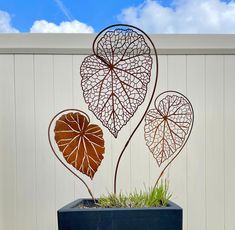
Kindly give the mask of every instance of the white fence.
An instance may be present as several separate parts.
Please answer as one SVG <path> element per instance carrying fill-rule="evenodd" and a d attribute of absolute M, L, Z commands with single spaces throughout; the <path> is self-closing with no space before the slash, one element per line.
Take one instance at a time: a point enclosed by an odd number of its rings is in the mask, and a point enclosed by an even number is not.
<path fill-rule="evenodd" d="M 91 42 L 95 35 L 36 35 L 24 35 L 0 35 L 0 185 L 0 229 L 7 230 L 53 230 L 57 228 L 56 210 L 76 198 L 89 196 L 82 184 L 61 166 L 55 159 L 49 147 L 47 137 L 47 128 L 50 120 L 56 112 L 68 108 L 78 108 L 88 112 L 95 122 L 100 124 L 87 108 L 82 96 L 79 68 L 82 60 L 90 52 Z M 159 77 L 156 95 L 168 89 L 177 90 L 187 95 L 194 107 L 195 113 L 195 122 L 193 132 L 185 149 L 172 165 L 166 175 L 170 180 L 170 190 L 173 194 L 173 200 L 184 208 L 184 230 L 235 230 L 235 151 L 233 146 L 235 126 L 235 36 L 231 35 L 160 35 L 152 37 L 159 50 Z M 156 163 L 143 142 L 143 124 L 135 135 L 121 162 L 118 183 L 118 188 L 124 191 L 143 188 L 153 185 L 160 171 Z M 116 141 L 105 129 L 106 149 L 105 158 L 93 182 L 87 181 L 92 188 L 96 196 L 112 190 L 113 173 L 117 158 L 126 139 L 138 120 L 139 115 L 144 112 L 144 104 L 130 123 L 121 131 Z"/>

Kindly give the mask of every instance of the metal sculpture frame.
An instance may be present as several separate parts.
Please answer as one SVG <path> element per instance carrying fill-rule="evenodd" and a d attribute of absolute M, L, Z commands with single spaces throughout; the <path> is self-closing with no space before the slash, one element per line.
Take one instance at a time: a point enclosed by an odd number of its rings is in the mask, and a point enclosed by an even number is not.
<path fill-rule="evenodd" d="M 83 179 L 67 166 L 66 163 L 63 162 L 56 152 L 56 151 L 53 146 L 50 135 L 51 131 L 51 128 L 53 123 L 58 116 L 66 112 L 71 111 L 79 112 L 83 114 L 90 120 L 89 116 L 84 112 L 80 110 L 76 109 L 66 109 L 62 111 L 61 111 L 54 116 L 51 120 L 48 127 L 48 136 L 49 144 L 55 156 L 64 167 L 69 171 L 83 183 L 87 189 L 88 193 L 89 193 L 93 200 L 95 200 L 94 196 L 91 190 L 88 185 L 85 181 L 84 179 Z"/>
<path fill-rule="evenodd" d="M 181 93 L 177 91 L 172 90 L 168 90 L 168 91 L 163 92 L 157 96 L 157 97 L 154 104 L 155 108 L 162 118 L 162 120 L 164 124 L 164 128 L 165 130 L 165 125 L 168 126 L 169 130 L 169 134 L 174 143 L 175 147 L 173 147 L 173 151 L 171 146 L 170 149 L 172 152 L 164 161 L 168 159 L 170 159 L 170 160 L 164 167 L 156 181 L 154 187 L 156 187 L 165 171 L 169 166 L 177 157 L 181 152 L 187 142 L 189 137 L 190 137 L 194 123 L 194 112 L 193 107 L 191 103 L 188 98 Z M 157 100 L 162 96 L 164 95 L 165 93 L 166 95 L 165 100 L 171 93 L 174 96 L 178 95 L 184 100 L 185 104 L 180 104 L 173 113 L 169 111 L 170 107 L 169 103 L 168 106 L 167 112 L 163 114 L 159 109 L 156 104 Z M 180 114 L 176 114 L 176 110 L 177 111 L 184 106 L 188 109 L 186 112 Z M 178 145 L 178 149 L 176 146 L 176 142 L 174 142 L 174 136 L 181 139 L 182 143 Z M 180 121 L 179 116 L 186 118 L 184 117 L 187 115 L 187 121 Z M 179 134 L 177 134 L 177 129 L 180 129 L 183 133 L 184 131 L 184 135 L 179 136 Z M 176 125 L 172 127 L 168 124 L 169 120 L 173 123 Z M 146 131 L 145 129 L 145 139 L 147 143 Z M 173 115 L 174 113 L 175 118 L 168 118 Z M 162 165 L 158 163 L 159 168 Z M 157 144 L 160 144 L 160 141 L 158 141 Z M 167 139 L 166 138 L 166 142 L 169 143 Z M 164 142 L 162 142 L 162 145 L 164 145 Z M 164 109 L 166 110 L 167 105 Z M 176 100 L 179 99 L 178 97 Z M 183 125 L 180 124 L 185 124 Z"/>
<path fill-rule="evenodd" d="M 142 30 L 134 26 L 125 24 L 115 24 L 107 27 L 97 34 L 93 42 L 92 47 L 93 54 L 85 58 L 82 63 L 80 69 L 80 73 L 82 78 L 81 82 L 81 86 L 83 90 L 83 96 L 85 101 L 88 105 L 88 107 L 101 122 L 113 135 L 116 139 L 121 128 L 127 124 L 138 108 L 144 101 L 146 96 L 149 82 L 153 82 L 152 93 L 142 116 L 125 143 L 119 155 L 114 172 L 113 187 L 115 195 L 117 191 L 117 179 L 119 166 L 123 155 L 132 138 L 143 121 L 148 121 L 147 117 L 151 115 L 150 107 L 153 101 L 157 86 L 158 76 L 158 59 L 157 50 L 153 42 L 147 34 Z M 188 126 L 180 129 L 186 132 L 181 139 L 182 143 L 175 145 L 173 153 L 168 156 L 169 161 L 164 167 L 156 181 L 155 188 L 167 168 L 180 153 L 188 140 L 191 133 L 194 122 L 194 112 L 191 102 L 182 94 L 176 91 L 165 91 L 157 96 L 155 100 L 155 106 L 156 114 L 163 120 L 164 128 L 160 133 L 165 133 L 165 123 L 170 127 L 167 122 L 168 116 L 163 114 L 158 108 L 156 104 L 157 100 L 164 94 L 174 94 L 179 95 L 186 103 L 190 112 L 190 116 L 176 119 L 188 119 Z M 57 159 L 73 174 L 85 185 L 90 195 L 94 200 L 94 197 L 86 182 L 78 175 L 71 170 L 60 158 L 57 154 L 54 148 L 50 137 L 51 127 L 56 118 L 61 114 L 68 111 L 76 111 L 84 114 L 89 120 L 89 116 L 81 110 L 73 109 L 66 109 L 55 115 L 50 122 L 48 130 L 48 137 L 50 146 Z M 156 146 L 152 146 L 153 142 L 150 145 L 147 134 L 149 128 L 146 122 L 145 136 L 145 140 L 152 153 L 158 148 L 164 147 L 164 141 L 162 146 L 159 140 L 153 140 Z M 180 127 L 180 124 L 177 129 L 177 121 L 171 130 L 167 132 L 174 143 L 173 135 L 177 138 L 177 131 Z M 123 121 L 117 126 L 115 123 L 115 115 L 117 118 L 119 114 L 122 114 Z M 156 69 L 155 76 L 151 80 L 151 74 L 153 63 L 155 61 Z M 140 94 L 128 98 L 129 95 L 133 95 L 126 89 L 131 89 Z M 119 89 L 120 87 L 122 91 L 117 99 L 114 89 Z M 120 109 L 119 103 L 125 102 L 126 98 L 130 100 Z M 117 67 L 119 63 L 129 60 L 129 63 L 124 63 L 121 67 Z M 137 105 L 132 106 L 131 101 L 138 101 Z M 106 102 L 100 100 L 101 97 L 105 97 Z M 115 78 L 119 80 L 114 85 Z M 112 110 L 110 115 L 110 108 L 112 104 Z M 108 114 L 109 120 L 105 120 Z M 130 68 L 125 70 L 126 65 Z M 160 126 L 154 127 L 157 130 Z M 128 54 L 128 58 L 123 58 Z M 109 96 L 107 91 L 111 91 Z M 160 166 L 162 162 L 157 162 Z M 131 79 L 127 77 L 131 75 Z M 152 59 L 151 55 L 155 56 Z M 178 105 L 174 104 L 175 108 Z M 121 43 L 119 40 L 121 36 Z"/>

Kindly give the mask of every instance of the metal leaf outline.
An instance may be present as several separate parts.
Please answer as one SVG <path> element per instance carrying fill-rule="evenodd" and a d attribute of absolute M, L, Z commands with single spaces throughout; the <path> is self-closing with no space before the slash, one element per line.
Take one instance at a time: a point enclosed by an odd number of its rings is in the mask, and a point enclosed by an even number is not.
<path fill-rule="evenodd" d="M 60 118 L 56 120 L 54 131 L 54 137 L 58 147 L 64 158 L 71 165 L 82 173 L 88 176 L 92 179 L 94 176 L 104 157 L 103 156 L 105 149 L 104 144 L 103 133 L 101 129 L 98 125 L 94 124 L 89 124 L 88 120 L 85 116 L 78 112 L 68 112 L 70 113 L 63 114 Z"/>
<path fill-rule="evenodd" d="M 155 108 L 148 111 L 145 118 L 145 128 L 144 126 L 146 144 L 156 160 L 159 166 L 173 155 L 179 154 L 188 139 L 191 132 L 194 118 L 192 105 L 186 97 L 179 93 L 176 92 L 172 95 L 167 95 L 159 101 L 157 106 L 155 100 Z M 170 92 L 162 93 L 162 97 L 166 94 Z"/>
<path fill-rule="evenodd" d="M 86 57 L 81 64 L 80 72 L 82 79 L 81 84 L 85 101 L 88 105 L 88 107 L 109 131 L 116 137 L 123 126 L 127 124 L 138 108 L 144 101 L 147 91 L 147 86 L 150 80 L 152 65 L 152 58 L 150 55 L 150 49 L 144 38 L 144 36 L 131 29 L 117 29 L 108 31 L 101 37 L 97 43 L 96 54 Z"/>

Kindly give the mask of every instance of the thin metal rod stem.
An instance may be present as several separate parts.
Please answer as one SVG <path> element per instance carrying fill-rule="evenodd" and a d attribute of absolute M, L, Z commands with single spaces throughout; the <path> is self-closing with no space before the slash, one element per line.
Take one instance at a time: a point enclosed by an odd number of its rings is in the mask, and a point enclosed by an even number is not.
<path fill-rule="evenodd" d="M 89 121 L 90 121 L 89 116 L 84 112 L 80 110 L 74 109 L 67 109 L 65 110 L 64 110 L 56 114 L 52 119 L 49 125 L 48 130 L 48 138 L 50 146 L 56 158 L 60 161 L 62 165 L 66 168 L 75 176 L 84 184 L 88 191 L 88 192 L 94 201 L 95 201 L 95 199 L 93 193 L 92 194 L 91 190 L 85 181 L 79 176 L 70 169 L 59 157 L 54 149 L 54 148 L 52 144 L 50 136 L 51 126 L 56 117 L 63 113 L 67 111 L 74 111 L 79 112 L 85 114 Z"/>
<path fill-rule="evenodd" d="M 123 148 L 120 154 L 117 162 L 116 165 L 114 179 L 114 192 L 116 195 L 117 189 L 117 178 L 119 165 L 122 157 L 129 143 L 136 131 L 139 127 L 143 120 L 144 120 L 145 116 L 147 113 L 152 102 L 156 89 L 158 77 L 158 61 L 157 52 L 154 44 L 150 38 L 145 32 L 140 29 L 136 27 L 124 24 L 123 24 L 112 25 L 114 26 L 128 26 L 140 31 L 147 37 L 151 44 L 154 50 L 156 62 L 156 76 L 154 86 L 150 100 L 144 113 L 142 117 L 137 125 L 131 134 Z M 109 28 L 113 26 L 108 27 Z M 105 30 L 101 31 L 102 32 Z M 94 51 L 94 48 L 93 49 Z"/>
<path fill-rule="evenodd" d="M 177 157 L 184 147 L 187 142 L 189 137 L 191 134 L 194 122 L 194 111 L 191 103 L 186 96 L 185 96 L 179 92 L 171 90 L 169 90 L 164 92 L 159 95 L 158 96 L 155 100 L 155 107 L 157 110 L 156 103 L 157 99 L 163 94 L 168 93 L 176 93 L 182 96 L 187 100 L 189 104 L 191 109 L 192 109 L 192 122 L 189 133 L 186 139 L 178 152 L 167 164 L 163 169 L 157 179 L 155 183 L 154 188 L 156 188 L 159 182 L 165 171 L 169 166 Z"/>

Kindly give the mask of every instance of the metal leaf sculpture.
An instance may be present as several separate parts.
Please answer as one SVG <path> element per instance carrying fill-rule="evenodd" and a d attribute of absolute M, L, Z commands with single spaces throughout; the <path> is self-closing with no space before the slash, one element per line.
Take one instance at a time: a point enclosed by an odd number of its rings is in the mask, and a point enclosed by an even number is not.
<path fill-rule="evenodd" d="M 155 109 L 149 110 L 145 118 L 145 137 L 146 143 L 153 155 L 157 162 L 159 166 L 173 155 L 177 156 L 184 146 L 187 141 L 192 129 L 194 117 L 193 110 L 192 106 L 189 100 L 183 95 L 177 92 L 173 91 L 168 91 L 163 93 L 158 96 L 155 102 Z"/>
<path fill-rule="evenodd" d="M 77 111 L 73 112 L 66 113 L 59 117 L 56 121 L 54 131 L 54 137 L 58 147 L 63 156 L 67 163 L 71 164 L 74 168 L 78 170 L 92 179 L 98 168 L 103 158 L 104 151 L 105 149 L 104 144 L 103 133 L 100 127 L 94 124 L 90 124 L 89 118 Z"/>
<path fill-rule="evenodd" d="M 94 54 L 85 58 L 81 66 L 80 71 L 82 79 L 81 85 L 82 85 L 84 99 L 89 108 L 110 132 L 116 137 L 121 129 L 130 119 L 134 114 L 139 106 L 144 102 L 147 90 L 147 86 L 150 80 L 152 65 L 152 59 L 150 55 L 150 48 L 144 38 L 144 36 L 131 28 L 117 28 L 115 29 L 110 29 L 103 34 L 102 32 L 98 35 L 93 44 L 93 50 Z M 98 47 L 94 47 L 96 43 Z"/>
<path fill-rule="evenodd" d="M 118 158 L 115 169 L 114 178 L 114 192 L 116 194 L 118 169 L 122 156 L 136 131 L 140 126 L 145 118 L 145 137 L 146 143 L 152 153 L 158 164 L 160 166 L 169 159 L 157 180 L 154 187 L 156 187 L 160 178 L 165 170 L 181 151 L 186 143 L 191 133 L 194 120 L 194 115 L 192 106 L 189 100 L 183 95 L 175 91 L 168 91 L 161 94 L 155 99 L 155 108 L 148 110 L 153 100 L 156 89 L 158 77 L 158 61 L 157 52 L 154 44 L 150 38 L 145 32 L 134 26 L 122 24 L 118 24 L 109 26 L 100 32 L 96 37 L 93 43 L 93 54 L 85 58 L 80 66 L 81 84 L 84 98 L 89 108 L 94 114 L 111 133 L 116 138 L 119 132 L 127 123 L 135 113 L 146 97 L 148 85 L 151 79 L 153 60 L 155 60 L 156 67 L 156 71 L 154 79 L 152 83 L 152 91 L 144 113 L 128 138 Z M 92 179 L 101 163 L 105 149 L 104 144 L 103 133 L 100 127 L 94 124 L 90 124 L 90 120 L 87 114 L 80 110 L 72 109 L 74 111 L 65 110 L 57 114 L 52 120 L 48 129 L 48 136 L 50 145 L 54 153 L 60 162 L 71 172 L 83 182 L 94 200 L 94 197 L 90 189 L 84 180 L 74 172 L 74 168 Z M 63 160 L 59 157 L 53 147 L 50 137 L 51 126 L 55 120 L 54 134 L 54 138 L 59 149 L 62 154 Z M 63 162 L 64 160 L 73 167 L 73 171 Z M 153 56 L 151 58 L 151 49 Z M 59 119 L 55 119 L 60 115 Z"/>

